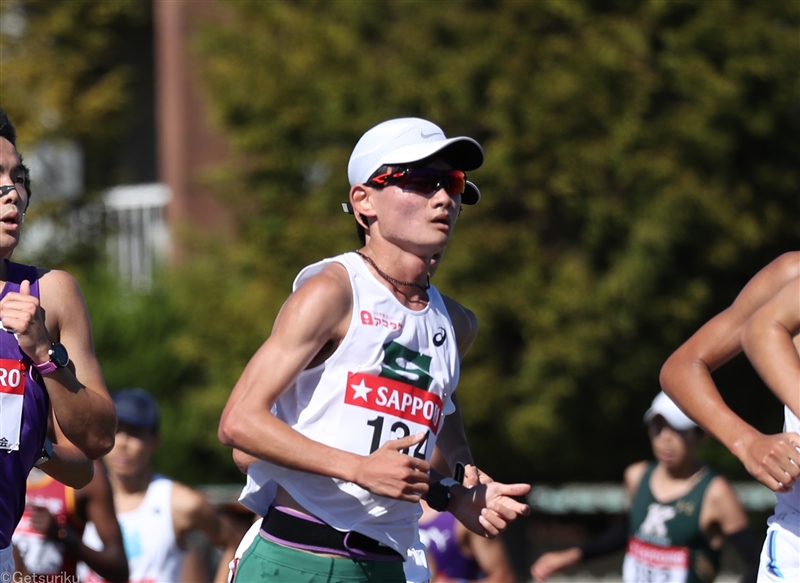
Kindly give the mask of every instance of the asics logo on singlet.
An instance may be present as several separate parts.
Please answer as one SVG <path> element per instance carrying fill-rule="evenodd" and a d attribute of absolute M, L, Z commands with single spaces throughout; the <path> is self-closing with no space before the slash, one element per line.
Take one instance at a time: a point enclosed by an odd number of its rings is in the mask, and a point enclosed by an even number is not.
<path fill-rule="evenodd" d="M 380 376 L 403 382 L 427 391 L 433 379 L 430 375 L 430 367 L 432 358 L 402 346 L 393 341 L 384 346 L 384 359 Z"/>
<path fill-rule="evenodd" d="M 434 335 L 432 339 L 433 343 L 437 348 L 443 345 L 447 338 L 447 334 L 444 328 L 440 327 Z"/>

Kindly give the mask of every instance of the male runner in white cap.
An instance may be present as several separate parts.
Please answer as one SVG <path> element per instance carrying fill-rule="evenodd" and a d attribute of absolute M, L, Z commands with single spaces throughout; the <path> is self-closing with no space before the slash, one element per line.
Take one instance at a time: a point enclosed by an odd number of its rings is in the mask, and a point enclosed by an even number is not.
<path fill-rule="evenodd" d="M 483 149 L 469 137 L 446 138 L 439 126 L 416 117 L 386 121 L 367 132 L 355 147 L 349 163 L 350 207 L 370 239 L 362 249 L 319 262 L 302 271 L 266 342 L 251 359 L 230 397 L 220 422 L 220 438 L 225 443 L 263 461 L 250 465 L 243 503 L 262 507 L 266 499 L 272 502 L 257 539 L 240 560 L 236 577 L 246 581 L 298 579 L 301 571 L 312 581 L 327 581 L 330 576 L 359 581 L 404 582 L 403 561 L 415 539 L 422 495 L 437 508 L 450 510 L 471 529 L 492 537 L 528 508 L 509 497 L 526 494 L 530 486 L 493 483 L 466 488 L 451 481 L 430 477 L 430 459 L 445 415 L 453 410 L 452 398 L 459 376 L 459 347 L 476 332 L 476 322 L 450 316 L 439 293 L 427 281 L 431 259 L 447 245 L 462 203 L 475 204 L 479 196 L 465 176 L 483 163 Z"/>

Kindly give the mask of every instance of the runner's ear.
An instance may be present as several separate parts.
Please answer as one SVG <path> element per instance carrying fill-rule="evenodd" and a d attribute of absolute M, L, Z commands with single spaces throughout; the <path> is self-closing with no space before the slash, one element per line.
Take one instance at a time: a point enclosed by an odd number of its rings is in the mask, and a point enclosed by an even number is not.
<path fill-rule="evenodd" d="M 371 193 L 372 195 L 371 189 L 362 184 L 357 184 L 351 188 L 350 195 L 350 203 L 357 220 L 362 216 L 369 217 L 374 216 L 375 211 L 372 204 Z M 362 219 L 365 223 L 369 219 Z"/>

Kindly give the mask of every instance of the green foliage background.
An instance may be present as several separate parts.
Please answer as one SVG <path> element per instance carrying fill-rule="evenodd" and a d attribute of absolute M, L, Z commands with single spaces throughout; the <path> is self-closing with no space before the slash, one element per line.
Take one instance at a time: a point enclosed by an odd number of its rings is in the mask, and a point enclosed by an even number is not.
<path fill-rule="evenodd" d="M 780 253 L 798 248 L 800 173 L 800 7 L 793 1 L 462 1 L 443 2 L 224 2 L 224 18 L 202 23 L 193 40 L 216 126 L 226 134 L 240 163 L 208 169 L 206 176 L 232 208 L 240 230 L 236 242 L 221 245 L 198 234 L 186 241 L 196 258 L 163 274 L 163 284 L 148 297 L 129 297 L 98 275 L 87 275 L 83 282 L 95 323 L 97 348 L 110 385 L 147 384 L 165 403 L 168 430 L 161 453 L 165 469 L 192 483 L 234 479 L 227 453 L 216 442 L 216 423 L 226 397 L 250 355 L 264 339 L 297 271 L 307 263 L 357 246 L 352 220 L 339 210 L 347 195 L 346 163 L 351 149 L 363 131 L 386 118 L 415 115 L 435 120 L 450 135 L 472 135 L 485 146 L 486 164 L 470 175 L 484 193 L 481 203 L 464 211 L 435 285 L 478 313 L 482 332 L 464 364 L 459 390 L 470 440 L 480 465 L 497 478 L 535 481 L 618 480 L 624 465 L 649 454 L 641 416 L 657 391 L 660 363 L 703 321 L 727 305 L 754 272 Z M 717 378 L 733 406 L 764 431 L 779 431 L 781 410 L 741 357 L 721 370 Z M 143 16 L 127 3 L 50 3 L 40 17 L 45 23 L 68 10 L 86 10 L 94 19 L 109 6 L 133 29 Z M 103 137 L 105 111 L 124 111 L 125 83 L 94 112 L 83 139 Z M 746 474 L 719 445 L 708 444 L 706 455 L 734 478 Z M 82 45 L 71 48 L 102 78 L 107 51 Z M 6 102 L 8 86 L 3 80 L 3 104 L 12 116 L 27 111 L 25 102 Z M 45 78 L 68 74 L 62 71 L 39 71 Z M 71 111 L 68 97 L 54 107 Z M 95 273 L 77 262 L 78 272 Z"/>

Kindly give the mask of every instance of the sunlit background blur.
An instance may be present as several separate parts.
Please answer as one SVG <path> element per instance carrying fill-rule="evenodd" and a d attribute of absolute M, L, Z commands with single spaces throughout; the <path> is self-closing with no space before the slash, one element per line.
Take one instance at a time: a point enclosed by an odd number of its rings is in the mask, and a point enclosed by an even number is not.
<path fill-rule="evenodd" d="M 705 320 L 728 305 L 755 271 L 782 252 L 797 249 L 800 222 L 800 3 L 790 0 L 608 0 L 395 2 L 129 1 L 58 2 L 5 0 L 0 1 L 0 102 L 18 129 L 20 151 L 32 170 L 33 196 L 16 260 L 67 269 L 79 279 L 92 317 L 96 349 L 110 390 L 139 385 L 156 394 L 164 410 L 163 441 L 157 460 L 159 470 L 193 485 L 243 482 L 215 434 L 220 412 L 239 373 L 265 337 L 297 271 L 312 261 L 357 247 L 353 221 L 339 206 L 347 198 L 346 162 L 362 132 L 390 117 L 419 116 L 434 120 L 450 135 L 475 136 L 488 153 L 484 167 L 470 174 L 484 195 L 479 205 L 465 209 L 434 284 L 478 313 L 482 332 L 464 363 L 459 392 L 471 445 L 480 466 L 497 479 L 532 482 L 543 497 L 562 484 L 583 483 L 589 506 L 564 510 L 565 515 L 620 512 L 604 500 L 599 483 L 618 483 L 625 465 L 651 455 L 641 416 L 658 390 L 658 372 L 665 358 Z M 733 408 L 762 431 L 779 432 L 783 410 L 741 356 L 718 372 L 716 379 Z M 538 523 L 551 544 L 601 529 L 603 520 L 551 520 L 559 504 L 545 503 Z M 715 442 L 705 444 L 703 456 L 734 482 L 750 480 L 738 462 Z M 753 519 L 761 535 L 763 516 Z"/>

